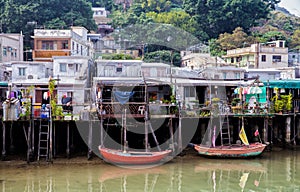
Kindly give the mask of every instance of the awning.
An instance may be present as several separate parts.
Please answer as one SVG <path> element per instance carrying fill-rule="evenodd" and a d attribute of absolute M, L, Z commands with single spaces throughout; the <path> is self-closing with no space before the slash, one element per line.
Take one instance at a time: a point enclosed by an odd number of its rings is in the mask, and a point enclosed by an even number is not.
<path fill-rule="evenodd" d="M 296 89 L 300 89 L 300 80 L 295 79 L 291 80 L 292 79 L 288 79 L 284 80 L 277 80 L 265 81 L 263 82 L 265 86 L 269 86 L 271 88 L 276 88 L 274 87 L 281 88 Z"/>
<path fill-rule="evenodd" d="M 4 82 L 0 81 L 0 87 L 8 87 L 8 82 Z"/>

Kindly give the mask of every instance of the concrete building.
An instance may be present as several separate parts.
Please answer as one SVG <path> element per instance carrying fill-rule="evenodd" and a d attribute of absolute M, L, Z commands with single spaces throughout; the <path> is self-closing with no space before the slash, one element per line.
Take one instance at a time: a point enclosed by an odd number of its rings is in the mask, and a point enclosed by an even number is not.
<path fill-rule="evenodd" d="M 140 60 L 104 60 L 98 59 L 97 61 L 96 59 L 97 71 L 97 77 L 141 77 L 142 75 L 141 71 L 142 61 Z"/>
<path fill-rule="evenodd" d="M 219 66 L 228 65 L 224 60 L 218 57 L 213 57 L 208 53 L 193 53 L 183 52 L 186 54 L 182 54 L 181 52 L 182 58 L 181 68 L 182 67 L 186 67 L 192 69 L 198 69 L 202 70 L 208 67 L 215 67 Z"/>
<path fill-rule="evenodd" d="M 22 61 L 20 62 L 12 62 L 11 67 L 11 73 L 12 75 L 11 80 L 9 83 L 12 88 L 12 90 L 21 90 L 27 87 L 34 86 L 35 88 L 32 100 L 34 105 L 40 105 L 46 101 L 43 101 L 43 93 L 48 91 L 48 85 L 49 79 L 53 74 L 52 62 L 30 62 Z"/>
<path fill-rule="evenodd" d="M 34 41 L 33 60 L 36 61 L 53 61 L 52 56 L 85 56 L 92 57 L 94 52 L 93 49 L 93 44 L 88 40 L 87 35 L 88 30 L 83 27 L 71 27 L 71 30 L 61 30 L 39 29 L 35 29 L 33 39 L 34 37 Z"/>
<path fill-rule="evenodd" d="M 51 62 L 30 62 L 23 61 L 19 62 L 13 62 L 11 63 L 12 75 L 11 81 L 14 83 L 21 84 L 25 84 L 26 82 L 34 84 L 35 83 L 39 80 L 42 79 L 47 79 L 51 76 L 53 75 L 53 71 L 52 64 Z"/>
<path fill-rule="evenodd" d="M 288 57 L 288 62 L 289 66 L 300 66 L 300 53 L 299 49 L 295 49 L 293 50 L 289 50 Z"/>
<path fill-rule="evenodd" d="M 5 34 L 1 33 L 0 36 L 0 63 L 5 63 L 13 61 L 23 61 L 23 37 L 22 33 L 18 34 Z"/>
<path fill-rule="evenodd" d="M 106 16 L 110 15 L 109 14 L 109 12 L 104 8 L 106 7 L 92 7 L 93 14 L 93 18 L 95 21 L 95 22 L 97 25 L 102 24 L 106 24 L 110 22 L 112 20 Z"/>
<path fill-rule="evenodd" d="M 288 67 L 288 49 L 285 45 L 285 41 L 281 40 L 277 40 L 272 42 L 252 44 L 250 47 L 240 48 L 227 51 L 227 55 L 223 56 L 227 63 L 236 65 L 238 67 L 252 68 L 261 69 L 271 68 Z"/>
<path fill-rule="evenodd" d="M 53 78 L 58 79 L 57 86 L 57 92 L 58 104 L 61 104 L 61 99 L 63 95 L 65 95 L 72 98 L 72 103 L 74 104 L 73 109 L 73 114 L 79 114 L 83 110 L 84 106 L 89 106 L 90 100 L 91 99 L 90 94 L 90 89 L 91 73 L 93 65 L 93 61 L 89 57 L 79 56 L 68 56 L 66 57 L 62 56 L 53 57 Z"/>
<path fill-rule="evenodd" d="M 149 78 L 150 77 L 156 78 L 159 77 L 169 77 L 170 75 L 170 71 L 171 69 L 169 64 L 159 63 L 142 63 L 141 69 L 144 76 Z"/>

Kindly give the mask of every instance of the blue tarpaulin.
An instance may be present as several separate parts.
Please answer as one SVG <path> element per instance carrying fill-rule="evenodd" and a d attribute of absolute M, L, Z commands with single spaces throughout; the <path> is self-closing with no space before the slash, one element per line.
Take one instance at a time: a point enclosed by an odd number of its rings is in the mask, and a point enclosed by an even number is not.
<path fill-rule="evenodd" d="M 130 98 L 134 95 L 134 92 L 118 91 L 113 91 L 114 96 L 116 100 L 122 104 L 122 105 L 128 102 Z"/>

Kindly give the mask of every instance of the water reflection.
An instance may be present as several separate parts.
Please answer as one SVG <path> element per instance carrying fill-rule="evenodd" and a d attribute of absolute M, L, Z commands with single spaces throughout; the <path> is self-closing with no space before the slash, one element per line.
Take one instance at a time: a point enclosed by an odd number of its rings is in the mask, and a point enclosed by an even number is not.
<path fill-rule="evenodd" d="M 267 173 L 267 169 L 262 163 L 258 161 L 246 160 L 219 160 L 219 162 L 205 162 L 195 166 L 195 172 L 198 173 L 208 172 L 209 175 L 208 180 L 209 185 L 207 190 L 212 191 L 231 191 L 234 189 L 240 191 L 244 191 L 245 189 L 249 190 L 254 191 L 258 189 L 261 182 L 263 176 Z"/>
<path fill-rule="evenodd" d="M 287 152 L 267 152 L 261 159 L 239 160 L 213 159 L 208 159 L 197 156 L 183 157 L 179 157 L 164 165 L 148 169 L 129 169 L 117 167 L 106 163 L 88 164 L 63 164 L 43 165 L 25 165 L 11 166 L 7 166 L 9 162 L 0 162 L 0 186 L 2 192 L 19 191 L 45 191 L 49 192 L 56 191 L 92 191 L 109 192 L 114 191 L 129 192 L 142 191 L 146 192 L 157 191 L 169 192 L 202 191 L 300 191 L 300 173 L 299 156 L 300 152 L 294 151 Z"/>

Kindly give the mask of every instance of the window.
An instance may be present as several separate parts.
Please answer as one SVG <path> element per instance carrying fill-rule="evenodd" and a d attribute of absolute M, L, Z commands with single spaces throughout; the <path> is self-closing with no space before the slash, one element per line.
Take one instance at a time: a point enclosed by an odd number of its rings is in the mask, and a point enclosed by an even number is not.
<path fill-rule="evenodd" d="M 20 68 L 18 68 L 19 72 L 19 76 L 25 76 L 26 74 L 26 68 L 24 67 Z"/>
<path fill-rule="evenodd" d="M 46 77 L 49 77 L 49 68 L 46 68 Z"/>
<path fill-rule="evenodd" d="M 7 56 L 7 48 L 4 47 L 3 50 L 3 56 Z"/>
<path fill-rule="evenodd" d="M 65 63 L 60 63 L 60 72 L 66 72 L 66 68 L 67 64 Z"/>
<path fill-rule="evenodd" d="M 262 62 L 266 62 L 266 55 L 262 55 L 261 60 Z"/>
<path fill-rule="evenodd" d="M 274 62 L 281 62 L 281 56 L 279 55 L 273 55 L 272 60 Z"/>
<path fill-rule="evenodd" d="M 227 73 L 225 72 L 223 72 L 223 79 L 226 79 L 227 75 Z"/>
<path fill-rule="evenodd" d="M 240 73 L 235 73 L 235 79 L 240 79 Z"/>
<path fill-rule="evenodd" d="M 195 87 L 194 87 L 188 86 L 190 87 L 185 87 L 184 89 L 185 93 L 185 97 L 195 97 Z"/>
<path fill-rule="evenodd" d="M 283 47 L 284 46 L 282 41 L 279 42 L 279 47 Z"/>
<path fill-rule="evenodd" d="M 68 41 L 69 40 L 65 40 L 63 41 L 62 42 L 62 49 L 68 49 L 69 48 Z"/>
<path fill-rule="evenodd" d="M 80 54 L 83 55 L 83 47 L 81 45 L 80 50 Z"/>
<path fill-rule="evenodd" d="M 74 66 L 74 64 L 73 63 L 69 63 L 68 66 L 69 68 L 73 68 Z"/>
<path fill-rule="evenodd" d="M 76 43 L 72 42 L 72 50 L 75 50 L 75 44 Z"/>
<path fill-rule="evenodd" d="M 79 72 L 82 66 L 82 64 L 75 64 L 75 71 L 78 72 Z"/>
<path fill-rule="evenodd" d="M 54 45 L 53 41 L 42 41 L 42 49 L 45 50 L 54 50 Z"/>
<path fill-rule="evenodd" d="M 122 67 L 117 67 L 116 70 L 116 72 L 122 72 Z"/>
<path fill-rule="evenodd" d="M 77 55 L 79 52 L 79 46 L 80 45 L 76 44 L 76 49 Z"/>
<path fill-rule="evenodd" d="M 234 63 L 234 58 L 231 58 L 231 63 Z"/>
<path fill-rule="evenodd" d="M 116 68 L 116 72 L 122 72 L 122 64 L 118 64 Z"/>

